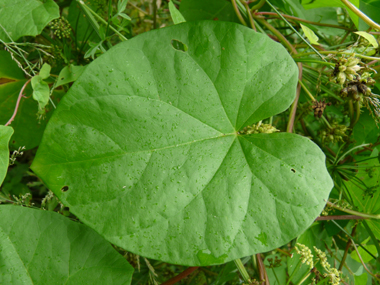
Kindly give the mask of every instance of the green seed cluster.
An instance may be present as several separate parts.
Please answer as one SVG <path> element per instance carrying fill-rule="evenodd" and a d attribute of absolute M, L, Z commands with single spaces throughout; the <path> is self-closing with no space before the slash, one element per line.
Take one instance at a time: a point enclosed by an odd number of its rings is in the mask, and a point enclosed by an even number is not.
<path fill-rule="evenodd" d="M 65 18 L 61 17 L 59 18 L 54 20 L 49 23 L 49 25 L 55 36 L 56 36 L 60 39 L 65 38 L 70 38 L 71 28 L 70 24 L 69 23 Z"/>
<path fill-rule="evenodd" d="M 298 243 L 297 243 L 295 247 L 297 254 L 301 255 L 301 262 L 309 266 L 311 270 L 314 266 L 313 255 L 310 249 L 306 246 L 302 244 Z"/>
<path fill-rule="evenodd" d="M 336 122 L 335 122 L 331 124 L 331 129 L 329 128 L 326 129 L 321 131 L 320 134 L 323 143 L 333 143 L 340 142 L 338 141 L 344 142 L 344 140 L 347 136 L 346 131 L 347 133 L 348 127 L 344 125 L 340 125 Z"/>
<path fill-rule="evenodd" d="M 253 125 L 245 127 L 242 131 L 238 132 L 241 134 L 251 134 L 266 133 L 268 134 L 278 132 L 280 131 L 273 126 L 269 124 L 253 124 Z"/>

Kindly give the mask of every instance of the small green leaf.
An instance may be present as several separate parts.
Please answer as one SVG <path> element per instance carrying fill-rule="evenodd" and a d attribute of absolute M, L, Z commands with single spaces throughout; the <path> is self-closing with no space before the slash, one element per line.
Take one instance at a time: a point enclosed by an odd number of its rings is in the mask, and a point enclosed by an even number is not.
<path fill-rule="evenodd" d="M 120 13 L 124 12 L 124 11 L 126 8 L 128 1 L 129 0 L 120 0 L 118 1 L 117 10 L 117 11 L 120 16 Z"/>
<path fill-rule="evenodd" d="M 375 37 L 372 35 L 366 32 L 362 31 L 356 31 L 358 32 L 353 32 L 356 34 L 366 39 L 373 47 L 378 48 L 378 46 L 379 46 L 377 41 Z"/>
<path fill-rule="evenodd" d="M 133 271 L 132 266 L 103 238 L 93 230 L 84 225 L 70 220 L 55 212 L 39 210 L 10 205 L 0 205 L 0 243 L 1 253 L 0 266 L 1 270 L 0 283 L 12 285 L 23 284 L 130 284 Z"/>
<path fill-rule="evenodd" d="M 44 109 L 47 104 L 48 104 L 50 93 L 49 85 L 45 82 L 43 81 L 41 75 L 37 75 L 32 78 L 31 82 L 33 90 L 33 99 L 37 101 L 38 103 L 38 107 L 40 114 Z"/>
<path fill-rule="evenodd" d="M 45 63 L 44 63 L 39 73 L 39 75 L 41 78 L 42 79 L 46 79 L 50 76 L 51 66 L 49 64 Z"/>
<path fill-rule="evenodd" d="M 16 41 L 23 36 L 35 36 L 41 33 L 43 29 L 51 20 L 58 18 L 60 14 L 58 5 L 52 0 L 38 1 L 40 0 L 2 0 L 0 6 L 0 39 L 6 42 Z"/>
<path fill-rule="evenodd" d="M 311 44 L 320 45 L 318 42 L 319 39 L 317 35 L 315 35 L 315 33 L 309 28 L 308 27 L 301 24 L 300 23 L 302 30 L 303 30 L 305 35 Z"/>
<path fill-rule="evenodd" d="M 57 82 L 55 86 L 56 87 L 76 81 L 86 68 L 88 66 L 77 66 L 71 65 L 69 66 L 65 66 L 61 71 L 59 74 Z"/>
<path fill-rule="evenodd" d="M 175 6 L 172 2 L 171 0 L 170 0 L 169 4 L 169 8 L 172 19 L 175 25 L 176 24 L 180 24 L 178 23 L 186 22 L 185 18 L 183 16 L 180 12 Z"/>
<path fill-rule="evenodd" d="M 24 91 L 25 98 L 22 98 L 19 105 L 19 111 L 11 124 L 14 130 L 11 142 L 9 143 L 10 149 L 17 149 L 21 146 L 25 146 L 27 150 L 33 148 L 39 144 L 47 122 L 53 112 L 47 112 L 45 120 L 38 121 L 36 116 L 37 102 L 30 98 L 32 95 L 32 91 L 31 84 L 28 84 Z M 24 77 L 23 71 L 18 67 L 16 62 L 12 60 L 11 55 L 7 52 L 3 50 L 0 50 L 0 80 L 3 82 L 0 85 L 0 124 L 6 124 L 13 114 L 20 91 L 27 81 Z M 63 90 L 55 90 L 51 98 L 57 106 L 60 98 L 66 93 Z"/>
<path fill-rule="evenodd" d="M 13 129 L 12 127 L 0 125 L 0 187 L 3 182 L 6 175 L 9 163 L 9 142 L 11 137 L 13 133 Z"/>
<path fill-rule="evenodd" d="M 127 15 L 124 13 L 119 13 L 118 16 L 120 16 L 125 19 L 131 21 L 131 18 Z"/>

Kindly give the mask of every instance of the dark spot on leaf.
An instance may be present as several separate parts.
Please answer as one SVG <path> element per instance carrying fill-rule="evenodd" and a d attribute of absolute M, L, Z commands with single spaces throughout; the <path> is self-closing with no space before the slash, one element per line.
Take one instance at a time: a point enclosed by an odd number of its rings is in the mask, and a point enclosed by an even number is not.
<path fill-rule="evenodd" d="M 171 42 L 172 47 L 177 50 L 181 51 L 186 52 L 188 49 L 187 45 L 177 40 L 173 39 Z"/>
<path fill-rule="evenodd" d="M 291 170 L 294 174 L 296 171 L 296 170 L 292 168 Z"/>
<path fill-rule="evenodd" d="M 15 142 L 17 141 L 13 140 L 12 143 L 15 144 Z"/>
<path fill-rule="evenodd" d="M 69 188 L 68 186 L 63 186 L 61 189 L 62 192 L 66 192 Z"/>

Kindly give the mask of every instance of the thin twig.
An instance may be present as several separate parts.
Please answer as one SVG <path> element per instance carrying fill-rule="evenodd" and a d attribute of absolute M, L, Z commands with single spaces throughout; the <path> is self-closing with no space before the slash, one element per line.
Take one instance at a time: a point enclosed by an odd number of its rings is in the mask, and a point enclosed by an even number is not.
<path fill-rule="evenodd" d="M 354 13 L 360 18 L 367 24 L 371 27 L 376 30 L 380 30 L 380 25 L 379 25 L 363 13 L 354 5 L 350 2 L 347 0 L 342 0 L 340 1 L 344 4 Z"/>
<path fill-rule="evenodd" d="M 14 112 L 12 116 L 9 120 L 5 125 L 6 126 L 10 125 L 14 119 L 17 113 L 21 99 L 23 96 L 23 92 L 26 87 L 30 82 L 32 78 L 31 78 L 27 81 L 26 81 L 21 90 L 18 97 Z"/>
<path fill-rule="evenodd" d="M 295 20 L 295 21 L 307 23 L 320 26 L 324 26 L 328 27 L 337 28 L 349 31 L 355 31 L 355 30 L 350 28 L 344 27 L 337 25 L 327 24 L 316 22 L 305 20 L 301 18 L 296 17 L 284 14 L 280 14 L 285 18 Z M 254 15 L 268 15 L 280 17 L 274 12 L 258 12 Z"/>
<path fill-rule="evenodd" d="M 317 218 L 316 217 L 316 221 L 325 220 L 355 220 L 368 219 L 367 217 L 363 217 L 355 215 L 332 215 L 330 216 L 321 216 Z"/>
<path fill-rule="evenodd" d="M 352 243 L 352 241 L 353 240 L 349 239 L 346 245 L 346 247 L 338 270 L 341 271 L 342 271 L 342 270 L 344 266 L 345 262 L 348 252 L 349 249 Z M 352 230 L 351 235 L 352 236 L 354 236 L 356 231 L 357 226 L 358 224 L 356 223 Z"/>

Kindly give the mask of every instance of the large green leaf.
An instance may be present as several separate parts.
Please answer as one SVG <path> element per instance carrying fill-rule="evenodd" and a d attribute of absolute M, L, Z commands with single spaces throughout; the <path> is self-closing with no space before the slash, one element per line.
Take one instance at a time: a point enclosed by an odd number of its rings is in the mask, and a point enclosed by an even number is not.
<path fill-rule="evenodd" d="M 14 128 L 15 132 L 10 143 L 10 149 L 16 149 L 21 146 L 25 146 L 27 150 L 33 148 L 39 144 L 48 119 L 49 119 L 54 110 L 52 106 L 49 106 L 50 112 L 47 113 L 46 118 L 39 122 L 37 119 L 38 103 L 30 97 L 32 96 L 32 89 L 29 83 L 24 92 L 26 98 L 22 98 L 15 118 L 10 125 Z M 25 79 L 22 71 L 12 59 L 8 52 L 0 50 L 0 124 L 6 124 L 14 112 L 16 104 L 20 91 L 27 80 Z M 56 105 L 64 94 L 63 90 L 57 90 L 53 93 L 52 98 Z"/>
<path fill-rule="evenodd" d="M 372 156 L 374 158 L 361 164 L 363 168 L 360 168 L 356 177 L 357 179 L 347 182 L 347 186 L 350 192 L 350 194 L 358 211 L 365 213 L 376 215 L 380 215 L 380 183 L 379 185 L 380 177 L 380 164 L 377 158 L 377 150 Z M 373 232 L 378 239 L 380 239 L 380 220 L 376 219 L 371 219 L 367 221 L 367 222 Z M 364 186 L 360 181 L 364 182 Z"/>
<path fill-rule="evenodd" d="M 9 149 L 8 147 L 9 141 L 13 133 L 13 129 L 11 127 L 5 126 L 0 125 L 0 187 L 2 183 L 3 182 L 6 175 L 9 163 Z"/>
<path fill-rule="evenodd" d="M 267 37 L 240 25 L 224 22 L 204 21 L 184 23 L 144 34 L 118 45 L 92 63 L 75 83 L 52 117 L 32 166 L 35 172 L 74 214 L 113 243 L 138 254 L 169 262 L 190 265 L 204 265 L 221 263 L 257 252 L 267 251 L 284 244 L 305 230 L 322 210 L 332 185 L 325 167 L 325 157 L 318 147 L 306 138 L 289 133 L 242 135 L 237 132 L 242 128 L 285 110 L 294 99 L 298 72 L 296 65 L 284 48 Z M 172 40 L 181 42 L 188 47 L 186 52 L 173 48 Z"/>
<path fill-rule="evenodd" d="M 1 270 L 0 279 L 0 284 L 125 284 L 130 284 L 133 269 L 124 258 L 113 249 L 111 245 L 95 232 L 84 225 L 72 221 L 54 212 L 33 209 L 10 205 L 2 205 L 0 209 L 0 245 L 1 253 L 0 266 Z"/>
<path fill-rule="evenodd" d="M 236 14 L 230 1 L 224 0 L 211 0 L 207 1 L 199 0 L 181 0 L 180 11 L 187 21 L 208 20 L 219 20 L 223 21 L 240 22 Z"/>
<path fill-rule="evenodd" d="M 364 109 L 361 114 L 360 117 L 359 121 L 357 123 L 354 127 L 353 132 L 353 138 L 356 142 L 357 146 L 358 145 L 366 143 L 375 143 L 380 135 L 380 132 L 373 118 L 369 113 L 367 109 Z"/>
<path fill-rule="evenodd" d="M 52 0 L 38 1 L 40 0 L 0 0 L 0 39 L 6 42 L 15 41 L 23 36 L 35 36 L 41 33 L 44 27 L 52 20 L 59 17 L 59 6 Z"/>
<path fill-rule="evenodd" d="M 360 0 L 360 10 L 374 21 L 377 23 L 380 23 L 380 1 L 376 0 Z M 359 30 L 367 30 L 369 26 L 363 21 L 360 21 L 359 26 Z"/>
<path fill-rule="evenodd" d="M 315 1 L 303 1 L 302 4 L 303 5 L 305 9 L 311 9 L 325 7 L 337 7 L 346 8 L 351 19 L 358 29 L 359 27 L 359 18 L 356 14 L 346 7 L 344 3 L 343 3 L 339 0 L 317 0 Z M 363 0 L 351 0 L 349 1 L 357 7 L 358 7 Z"/>

